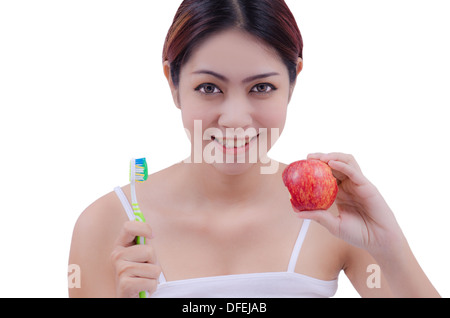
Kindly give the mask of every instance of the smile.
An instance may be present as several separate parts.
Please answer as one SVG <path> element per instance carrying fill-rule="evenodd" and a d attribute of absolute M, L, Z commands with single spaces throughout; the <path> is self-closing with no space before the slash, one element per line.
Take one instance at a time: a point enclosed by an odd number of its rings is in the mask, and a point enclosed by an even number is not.
<path fill-rule="evenodd" d="M 227 150 L 232 150 L 243 149 L 247 148 L 248 145 L 254 141 L 259 137 L 259 134 L 255 136 L 250 138 L 251 137 L 241 138 L 217 138 L 213 135 L 210 139 Z"/>
<path fill-rule="evenodd" d="M 220 139 L 213 136 L 211 139 L 216 142 L 228 149 L 236 148 L 240 148 L 245 146 L 258 137 L 259 136 L 256 136 L 250 139 L 249 137 L 244 139 L 230 139 L 224 138 Z"/>

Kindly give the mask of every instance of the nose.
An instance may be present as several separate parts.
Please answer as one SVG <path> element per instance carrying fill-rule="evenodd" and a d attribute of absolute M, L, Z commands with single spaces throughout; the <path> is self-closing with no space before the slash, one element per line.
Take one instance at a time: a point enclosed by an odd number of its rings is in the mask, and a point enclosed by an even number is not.
<path fill-rule="evenodd" d="M 253 124 L 252 112 L 252 108 L 249 102 L 245 97 L 235 96 L 228 96 L 225 102 L 221 105 L 220 109 L 220 113 L 218 123 L 221 127 L 228 128 L 245 128 Z"/>

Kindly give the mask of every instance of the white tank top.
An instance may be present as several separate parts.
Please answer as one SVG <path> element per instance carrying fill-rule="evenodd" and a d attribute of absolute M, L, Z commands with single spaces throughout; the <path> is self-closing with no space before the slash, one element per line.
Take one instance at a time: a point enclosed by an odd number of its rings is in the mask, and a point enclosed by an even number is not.
<path fill-rule="evenodd" d="M 298 257 L 311 220 L 304 220 L 292 252 L 288 266 L 287 271 L 228 275 L 217 276 L 168 281 L 167 282 L 162 271 L 157 289 L 151 296 L 153 298 L 259 298 L 328 297 L 332 297 L 335 293 L 337 289 L 337 280 L 327 281 L 296 273 L 295 269 Z M 131 207 L 125 195 L 120 187 L 114 189 L 122 204 L 130 220 L 134 220 L 134 215 Z"/>

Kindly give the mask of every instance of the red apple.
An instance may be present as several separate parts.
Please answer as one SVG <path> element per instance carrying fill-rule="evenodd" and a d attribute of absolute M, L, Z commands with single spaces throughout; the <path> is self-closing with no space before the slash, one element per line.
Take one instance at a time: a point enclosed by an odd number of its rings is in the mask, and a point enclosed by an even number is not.
<path fill-rule="evenodd" d="M 299 211 L 326 210 L 330 208 L 336 198 L 338 190 L 337 180 L 333 175 L 330 167 L 324 162 L 317 160 L 301 160 L 290 164 L 283 172 L 282 176 L 284 184 L 288 189 L 291 195 L 291 203 L 294 208 Z"/>

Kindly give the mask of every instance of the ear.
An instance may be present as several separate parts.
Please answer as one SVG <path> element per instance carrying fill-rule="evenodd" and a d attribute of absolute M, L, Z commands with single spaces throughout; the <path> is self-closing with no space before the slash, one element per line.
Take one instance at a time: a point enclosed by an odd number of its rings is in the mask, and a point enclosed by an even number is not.
<path fill-rule="evenodd" d="M 303 68 L 303 59 L 299 57 L 298 59 L 297 66 L 297 76 L 299 75 Z"/>
<path fill-rule="evenodd" d="M 181 108 L 180 104 L 179 91 L 177 87 L 174 84 L 172 79 L 170 67 L 170 63 L 166 60 L 163 64 L 163 68 L 164 74 L 168 82 L 172 95 L 174 102 L 177 108 Z"/>
<path fill-rule="evenodd" d="M 297 78 L 301 72 L 303 68 L 303 62 L 302 58 L 299 57 L 298 59 L 296 71 L 297 75 Z M 290 102 L 291 98 L 293 94 L 294 89 L 296 85 L 297 81 L 296 81 L 291 85 L 290 89 L 289 98 L 288 102 Z"/>

